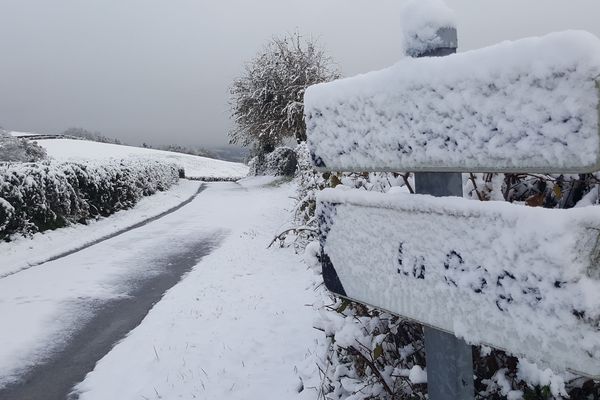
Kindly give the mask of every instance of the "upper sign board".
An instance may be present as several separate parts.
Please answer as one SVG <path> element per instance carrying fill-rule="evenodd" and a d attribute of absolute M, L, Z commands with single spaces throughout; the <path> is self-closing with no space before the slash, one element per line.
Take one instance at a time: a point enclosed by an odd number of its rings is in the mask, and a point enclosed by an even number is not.
<path fill-rule="evenodd" d="M 387 69 L 310 87 L 305 93 L 305 113 L 309 148 L 315 165 L 323 169 L 343 171 L 415 171 L 580 173 L 600 170 L 599 96 L 600 58 L 600 39 L 586 32 L 568 31 L 537 38 L 530 38 L 439 58 L 431 57 L 416 59 L 407 58 Z"/>
<path fill-rule="evenodd" d="M 317 212 L 320 224 L 324 280 L 329 290 L 351 299 L 383 309 L 432 327 L 452 333 L 472 344 L 484 344 L 503 349 L 537 362 L 544 362 L 560 370 L 567 369 L 596 378 L 600 378 L 600 274 L 599 255 L 600 213 L 588 209 L 552 210 L 519 206 L 503 202 L 479 202 L 453 197 L 437 198 L 423 195 L 383 194 L 356 190 L 346 191 L 327 189 L 319 194 Z"/>

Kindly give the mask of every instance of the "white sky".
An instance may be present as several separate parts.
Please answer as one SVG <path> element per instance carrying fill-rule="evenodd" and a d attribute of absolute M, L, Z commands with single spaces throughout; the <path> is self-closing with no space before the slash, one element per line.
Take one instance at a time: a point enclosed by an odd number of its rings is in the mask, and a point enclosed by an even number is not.
<path fill-rule="evenodd" d="M 233 78 L 242 72 L 244 62 L 252 58 L 271 36 L 296 30 L 318 38 L 346 76 L 388 66 L 399 59 L 401 44 L 400 10 L 404 2 L 389 0 L 226 0 L 209 2 L 201 0 L 0 0 L 0 125 L 10 129 L 58 132 L 72 126 L 79 126 L 130 142 L 172 143 L 213 146 L 227 143 L 228 115 L 228 88 Z M 600 2 L 596 0 L 446 0 L 458 15 L 459 51 L 486 46 L 500 41 L 568 29 L 585 29 L 600 37 Z"/>

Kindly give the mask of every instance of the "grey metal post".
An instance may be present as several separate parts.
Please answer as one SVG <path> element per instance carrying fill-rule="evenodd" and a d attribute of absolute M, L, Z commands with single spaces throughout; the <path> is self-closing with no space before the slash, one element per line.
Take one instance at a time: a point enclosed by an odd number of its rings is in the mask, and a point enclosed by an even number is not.
<path fill-rule="evenodd" d="M 428 382 L 428 394 L 430 400 L 470 400 L 474 398 L 474 389 L 472 347 L 467 343 L 451 334 L 429 327 L 424 327 L 425 344 Z M 447 196 L 462 196 L 462 173 L 451 173 L 423 172 L 415 174 L 415 192 L 422 194 L 427 194 L 438 197 Z M 442 43 L 436 48 L 428 49 L 423 53 L 416 55 L 416 57 L 435 56 L 445 56 L 456 52 L 457 44 L 457 33 L 455 28 L 443 28 L 438 30 L 438 35 Z"/>

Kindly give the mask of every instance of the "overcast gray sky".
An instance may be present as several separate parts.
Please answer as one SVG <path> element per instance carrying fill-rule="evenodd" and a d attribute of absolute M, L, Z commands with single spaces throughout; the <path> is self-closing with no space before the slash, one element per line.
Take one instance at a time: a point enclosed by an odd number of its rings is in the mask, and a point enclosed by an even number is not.
<path fill-rule="evenodd" d="M 212 146 L 226 143 L 229 124 L 227 102 L 229 85 L 234 77 L 242 72 L 244 62 L 252 58 L 272 36 L 296 30 L 318 38 L 346 76 L 386 67 L 399 59 L 401 44 L 400 12 L 402 0 L 220 0 L 0 0 L 0 125 L 10 129 L 46 132 L 60 132 L 71 126 L 82 127 L 133 143 L 149 142 L 157 144 L 171 143 Z M 456 11 L 459 22 L 459 51 L 482 47 L 500 41 L 568 29 L 585 29 L 600 37 L 600 0 L 447 0 L 448 5 Z"/>

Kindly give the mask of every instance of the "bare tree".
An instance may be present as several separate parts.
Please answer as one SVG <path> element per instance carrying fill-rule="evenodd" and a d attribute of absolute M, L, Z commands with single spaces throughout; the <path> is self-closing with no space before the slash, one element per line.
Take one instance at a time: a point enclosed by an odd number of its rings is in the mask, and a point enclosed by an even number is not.
<path fill-rule="evenodd" d="M 274 37 L 256 57 L 246 67 L 243 75 L 235 79 L 230 90 L 231 97 L 230 104 L 234 127 L 229 133 L 230 143 L 244 146 L 255 145 L 260 155 L 271 151 L 286 138 L 295 138 L 299 143 L 306 140 L 306 129 L 303 117 L 304 106 L 303 102 L 304 92 L 308 86 L 338 78 L 339 74 L 331 60 L 313 39 L 304 40 L 298 32 L 281 37 Z"/>

